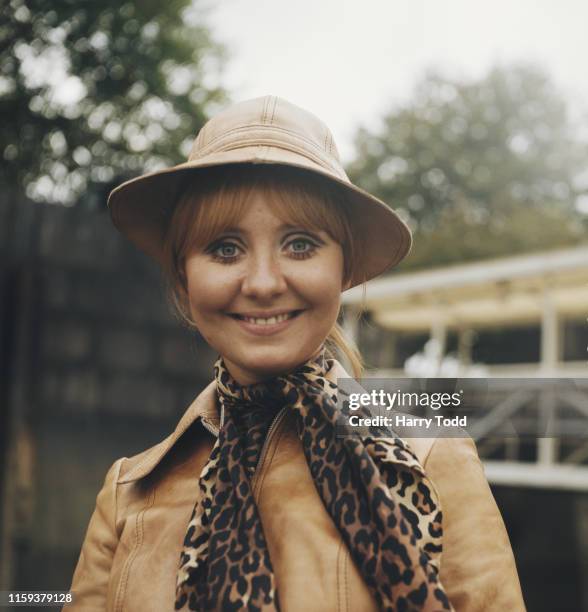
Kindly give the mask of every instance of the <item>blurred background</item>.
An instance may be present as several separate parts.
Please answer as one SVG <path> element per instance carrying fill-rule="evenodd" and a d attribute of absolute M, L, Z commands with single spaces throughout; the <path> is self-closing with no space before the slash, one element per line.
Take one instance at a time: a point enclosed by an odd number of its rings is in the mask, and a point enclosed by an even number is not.
<path fill-rule="evenodd" d="M 200 338 L 189 333 L 170 316 L 158 268 L 119 236 L 109 220 L 105 197 L 116 184 L 141 173 L 185 161 L 194 136 L 207 118 L 231 102 L 272 93 L 313 111 L 330 125 L 351 179 L 392 205 L 413 228 L 414 246 L 410 256 L 392 273 L 368 284 L 366 297 L 352 290 L 344 294 L 344 324 L 366 358 L 369 376 L 587 378 L 588 335 L 588 81 L 585 76 L 587 5 L 574 0 L 384 2 L 379 0 L 308 0 L 142 1 L 4 0 L 0 16 L 0 589 L 67 590 L 98 490 L 113 460 L 139 452 L 165 438 L 198 391 L 210 380 L 215 355 Z M 476 440 L 509 532 L 529 611 L 588 611 L 588 400 L 579 393 L 553 398 L 555 421 L 564 409 L 581 419 L 574 441 L 553 436 L 522 444 L 491 435 L 502 418 L 524 410 L 527 418 L 545 418 L 540 406 L 497 397 L 495 415 Z"/>

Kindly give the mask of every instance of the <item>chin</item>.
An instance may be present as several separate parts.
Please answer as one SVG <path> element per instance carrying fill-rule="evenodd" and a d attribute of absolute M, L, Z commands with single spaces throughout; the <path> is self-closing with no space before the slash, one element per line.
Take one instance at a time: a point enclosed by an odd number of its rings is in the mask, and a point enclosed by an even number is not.
<path fill-rule="evenodd" d="M 256 360 L 250 363 L 248 369 L 255 372 L 259 375 L 277 375 L 292 370 L 298 364 L 298 360 L 293 359 L 291 355 L 288 355 L 283 357 L 278 356 L 273 358 L 263 359 Z"/>
<path fill-rule="evenodd" d="M 287 350 L 282 349 L 278 350 L 269 348 L 266 350 L 261 350 L 248 354 L 247 358 L 235 362 L 244 370 L 254 373 L 261 378 L 271 376 L 278 375 L 292 370 L 298 365 L 310 358 L 314 351 L 310 350 L 305 352 L 301 350 L 297 351 Z"/>

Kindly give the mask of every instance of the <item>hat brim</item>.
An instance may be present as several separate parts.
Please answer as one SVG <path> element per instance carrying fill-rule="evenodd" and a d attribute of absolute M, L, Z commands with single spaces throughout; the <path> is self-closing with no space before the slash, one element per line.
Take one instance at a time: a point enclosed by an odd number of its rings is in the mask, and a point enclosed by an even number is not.
<path fill-rule="evenodd" d="M 184 187 L 190 171 L 196 181 L 199 173 L 191 171 L 217 166 L 228 166 L 235 164 L 265 164 L 286 166 L 310 171 L 338 184 L 343 187 L 352 206 L 358 207 L 354 216 L 353 234 L 360 238 L 362 243 L 361 253 L 362 261 L 348 288 L 353 287 L 379 275 L 398 264 L 410 251 L 412 242 L 411 231 L 398 215 L 382 201 L 349 182 L 347 178 L 338 176 L 306 157 L 292 151 L 271 147 L 248 146 L 216 153 L 169 168 L 143 175 L 125 182 L 111 192 L 108 199 L 108 205 L 112 220 L 117 229 L 139 248 L 163 265 L 163 242 L 171 210 L 175 205 Z"/>

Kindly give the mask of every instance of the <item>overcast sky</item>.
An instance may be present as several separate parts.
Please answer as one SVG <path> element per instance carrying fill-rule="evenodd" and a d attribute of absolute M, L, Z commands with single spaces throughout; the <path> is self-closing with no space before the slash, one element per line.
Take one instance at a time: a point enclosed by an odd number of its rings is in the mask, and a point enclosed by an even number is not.
<path fill-rule="evenodd" d="M 256 0 L 198 0 L 209 7 L 208 22 L 218 40 L 226 44 L 230 52 L 223 82 L 236 100 L 268 94 L 279 95 L 313 112 L 326 121 L 333 132 L 344 161 L 348 161 L 352 153 L 352 136 L 358 125 L 375 126 L 379 117 L 392 105 L 410 97 L 411 88 L 427 67 L 438 67 L 453 76 L 474 77 L 482 75 L 493 65 L 530 60 L 541 65 L 551 74 L 557 86 L 576 108 L 583 108 L 588 96 L 586 61 L 588 57 L 588 2 L 584 0 L 446 0 Z"/>

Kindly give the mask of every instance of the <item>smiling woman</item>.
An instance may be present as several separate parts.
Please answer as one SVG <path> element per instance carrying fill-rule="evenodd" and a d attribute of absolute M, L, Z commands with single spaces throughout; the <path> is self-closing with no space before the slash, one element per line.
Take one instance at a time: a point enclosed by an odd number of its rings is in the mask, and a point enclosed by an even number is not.
<path fill-rule="evenodd" d="M 349 208 L 344 195 L 309 173 L 293 173 L 292 168 L 236 167 L 230 174 L 215 172 L 207 177 L 206 185 L 191 183 L 180 199 L 170 222 L 164 246 L 172 299 L 182 319 L 201 334 L 241 375 L 239 382 L 246 384 L 260 381 L 269 374 L 288 371 L 318 351 L 323 341 L 342 352 L 351 363 L 356 376 L 362 375 L 361 359 L 356 349 L 346 341 L 337 320 L 342 290 L 349 285 L 353 266 L 357 267 L 359 246 L 353 242 Z"/>
<path fill-rule="evenodd" d="M 187 610 L 210 611 L 246 610 L 272 612 L 279 610 L 438 611 L 524 610 L 515 564 L 504 525 L 487 483 L 473 441 L 467 437 L 446 439 L 402 438 L 395 430 L 372 427 L 368 433 L 354 431 L 338 398 L 338 379 L 350 377 L 337 359 L 337 352 L 347 356 L 357 377 L 361 374 L 361 356 L 345 340 L 337 321 L 342 293 L 396 265 L 410 251 L 411 233 L 390 207 L 351 183 L 342 169 L 330 130 L 317 118 L 284 100 L 269 96 L 234 105 L 209 121 L 199 133 L 187 163 L 129 181 L 112 192 L 108 201 L 114 223 L 127 237 L 161 264 L 168 276 L 173 303 L 186 324 L 198 331 L 218 354 L 211 384 L 195 399 L 169 437 L 141 454 L 115 461 L 98 496 L 71 585 L 75 609 L 101 611 Z"/>

